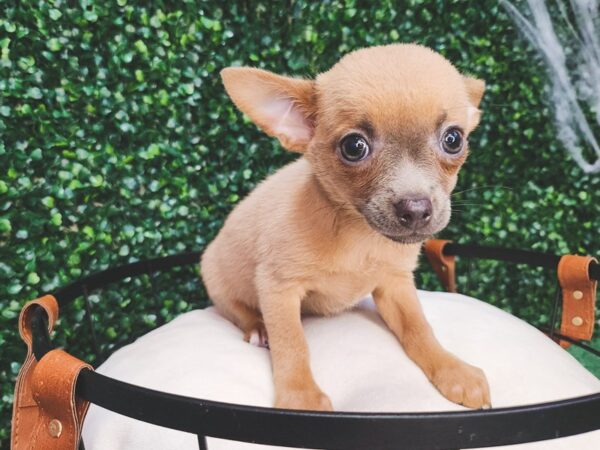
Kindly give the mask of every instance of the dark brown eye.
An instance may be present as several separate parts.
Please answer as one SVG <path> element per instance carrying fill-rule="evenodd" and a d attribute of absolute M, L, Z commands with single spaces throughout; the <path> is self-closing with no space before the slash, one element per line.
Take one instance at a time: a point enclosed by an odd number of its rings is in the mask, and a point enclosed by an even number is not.
<path fill-rule="evenodd" d="M 447 129 L 442 137 L 442 146 L 444 151 L 449 154 L 458 154 L 462 150 L 463 146 L 463 138 L 462 134 L 460 130 L 456 128 Z"/>
<path fill-rule="evenodd" d="M 351 163 L 356 163 L 365 159 L 370 154 L 370 148 L 368 143 L 364 137 L 356 133 L 345 136 L 341 142 L 340 148 L 340 152 L 343 159 Z"/>

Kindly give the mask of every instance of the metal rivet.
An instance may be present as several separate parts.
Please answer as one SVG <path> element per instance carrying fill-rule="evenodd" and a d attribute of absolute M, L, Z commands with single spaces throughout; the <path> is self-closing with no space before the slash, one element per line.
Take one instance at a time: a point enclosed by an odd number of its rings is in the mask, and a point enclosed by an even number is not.
<path fill-rule="evenodd" d="M 575 316 L 572 320 L 572 324 L 575 326 L 580 326 L 582 325 L 584 321 L 583 320 L 580 316 Z"/>
<path fill-rule="evenodd" d="M 54 419 L 49 422 L 48 427 L 48 431 L 51 437 L 57 438 L 61 435 L 62 431 L 62 424 L 59 420 L 55 419 Z"/>
<path fill-rule="evenodd" d="M 573 297 L 577 300 L 579 300 L 583 298 L 583 292 L 579 290 L 575 290 L 573 293 Z"/>

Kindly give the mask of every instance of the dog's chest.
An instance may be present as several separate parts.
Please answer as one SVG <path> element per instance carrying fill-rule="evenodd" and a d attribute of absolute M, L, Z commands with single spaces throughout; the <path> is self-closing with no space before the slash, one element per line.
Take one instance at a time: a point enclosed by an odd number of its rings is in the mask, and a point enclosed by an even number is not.
<path fill-rule="evenodd" d="M 303 312 L 325 315 L 334 314 L 349 309 L 374 290 L 382 279 L 389 278 L 390 273 L 401 271 L 410 272 L 414 269 L 419 248 L 407 251 L 400 251 L 395 247 L 390 250 L 358 241 L 350 245 L 338 246 L 337 251 L 332 252 L 321 258 L 313 267 L 305 285 L 307 294 L 302 303 Z"/>
<path fill-rule="evenodd" d="M 372 292 L 375 287 L 375 281 L 344 274 L 330 274 L 330 275 L 313 283 L 302 303 L 302 311 L 309 313 L 323 315 L 335 314 L 347 310 L 353 306 L 366 296 Z"/>
<path fill-rule="evenodd" d="M 323 273 L 311 281 L 307 295 L 303 300 L 301 309 L 305 312 L 322 315 L 328 315 L 337 313 L 349 309 L 362 299 L 373 291 L 377 284 L 374 271 L 368 270 L 361 272 L 334 272 L 328 271 Z"/>

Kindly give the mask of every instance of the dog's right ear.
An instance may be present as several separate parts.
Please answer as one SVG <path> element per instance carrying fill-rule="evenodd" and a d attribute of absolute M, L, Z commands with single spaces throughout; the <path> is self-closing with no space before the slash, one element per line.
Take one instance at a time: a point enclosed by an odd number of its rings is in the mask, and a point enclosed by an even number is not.
<path fill-rule="evenodd" d="M 260 69 L 245 67 L 232 67 L 221 70 L 221 75 L 226 91 L 238 108 L 247 115 L 264 131 L 271 136 L 277 137 L 283 146 L 291 151 L 304 152 L 313 136 L 314 132 L 314 119 L 316 111 L 315 90 L 314 81 L 280 76 Z"/>

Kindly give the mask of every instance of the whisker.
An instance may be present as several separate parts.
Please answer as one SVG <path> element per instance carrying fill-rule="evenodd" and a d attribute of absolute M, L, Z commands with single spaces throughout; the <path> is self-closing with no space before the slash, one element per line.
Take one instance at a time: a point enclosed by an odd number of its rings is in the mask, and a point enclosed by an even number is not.
<path fill-rule="evenodd" d="M 481 189 L 500 189 L 513 190 L 513 188 L 508 186 L 498 185 L 489 185 L 487 186 L 478 186 L 460 191 L 455 192 L 451 194 L 451 197 L 454 196 L 462 194 L 468 192 Z"/>
<path fill-rule="evenodd" d="M 480 109 L 486 110 L 494 108 L 500 109 L 503 108 L 514 108 L 514 106 L 510 104 L 494 103 L 484 103 Z M 454 109 L 461 109 L 470 108 L 473 106 L 469 105 L 462 105 L 460 106 L 456 106 L 445 108 L 446 111 Z"/>
<path fill-rule="evenodd" d="M 485 206 L 488 204 L 484 203 L 469 203 L 455 202 L 454 201 L 453 206 Z"/>
<path fill-rule="evenodd" d="M 481 205 L 485 204 L 484 202 L 468 201 L 462 201 L 458 200 L 451 203 L 454 205 Z"/>

